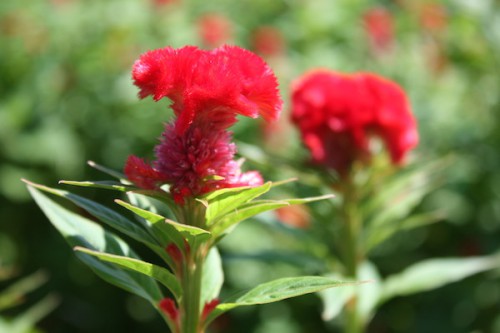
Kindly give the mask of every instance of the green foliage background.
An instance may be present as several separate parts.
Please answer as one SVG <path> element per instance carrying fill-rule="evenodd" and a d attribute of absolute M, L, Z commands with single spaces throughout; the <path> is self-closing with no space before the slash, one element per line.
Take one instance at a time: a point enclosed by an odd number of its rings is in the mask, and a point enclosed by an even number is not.
<path fill-rule="evenodd" d="M 325 67 L 341 71 L 373 71 L 396 80 L 408 93 L 419 124 L 422 142 L 412 158 L 417 161 L 452 154 L 455 162 L 447 169 L 447 183 L 423 201 L 419 209 L 440 208 L 447 210 L 447 218 L 441 223 L 398 236 L 372 258 L 384 275 L 395 272 L 423 258 L 489 254 L 499 250 L 500 228 L 500 133 L 498 120 L 500 109 L 500 7 L 496 1 L 434 1 L 446 8 L 447 23 L 441 32 L 430 32 L 421 27 L 418 9 L 421 1 L 318 0 L 246 1 L 174 1 L 162 5 L 146 0 L 52 0 L 40 1 L 21 0 L 0 2 L 0 267 L 16 267 L 25 274 L 43 268 L 50 274 L 50 281 L 36 297 L 41 298 L 49 289 L 61 295 L 62 305 L 38 325 L 45 332 L 162 332 L 164 328 L 160 318 L 140 300 L 104 283 L 77 260 L 29 197 L 20 177 L 53 186 L 60 179 L 97 179 L 101 176 L 84 164 L 90 159 L 119 170 L 129 154 L 152 157 L 152 150 L 165 122 L 171 118 L 166 102 L 139 101 L 130 79 L 130 69 L 133 62 L 144 51 L 165 46 L 202 45 L 196 22 L 206 12 L 219 12 L 232 22 L 232 43 L 252 49 L 251 34 L 257 28 L 264 25 L 276 27 L 283 33 L 286 47 L 284 53 L 267 59 L 278 75 L 285 104 L 284 119 L 288 116 L 288 92 L 291 81 L 308 69 Z M 370 332 L 500 332 L 500 287 L 498 274 L 493 271 L 432 292 L 393 300 L 382 307 L 370 327 Z M 284 250 L 299 251 L 315 242 L 311 238 L 298 245 L 287 234 L 295 231 L 277 226 L 275 215 L 265 215 L 257 221 L 245 223 L 221 245 L 226 268 L 228 288 L 244 288 L 275 277 L 317 272 L 319 263 L 302 260 L 299 255 L 288 261 L 268 253 Z M 278 304 L 240 310 L 224 317 L 214 325 L 214 332 L 326 332 L 330 325 L 321 322 L 321 304 L 317 296 L 308 296 Z M 235 139 L 245 143 L 240 149 L 254 168 L 262 168 L 269 180 L 293 174 L 302 167 L 296 162 L 307 157 L 296 132 L 284 125 L 284 130 L 275 132 L 277 145 L 263 139 L 260 122 L 244 119 L 235 127 Z M 362 19 L 363 13 L 375 6 L 383 6 L 393 14 L 396 41 L 392 51 L 375 56 L 370 49 Z M 309 195 L 313 190 L 308 186 L 310 175 L 301 172 L 302 184 L 292 188 L 286 197 Z M 85 195 L 107 203 L 111 202 L 108 194 L 86 189 Z M 282 163 L 271 163 L 263 152 L 280 160 L 294 161 L 292 168 Z M 440 51 L 441 62 L 438 70 L 429 55 Z"/>

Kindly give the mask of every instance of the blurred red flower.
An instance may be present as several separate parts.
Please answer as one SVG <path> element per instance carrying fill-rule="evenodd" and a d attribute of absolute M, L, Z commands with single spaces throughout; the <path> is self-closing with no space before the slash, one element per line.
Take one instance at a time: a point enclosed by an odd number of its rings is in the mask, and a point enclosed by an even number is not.
<path fill-rule="evenodd" d="M 377 7 L 369 10 L 364 14 L 363 18 L 365 30 L 372 50 L 376 53 L 381 53 L 390 50 L 394 43 L 394 35 L 393 18 L 390 12 L 383 8 Z"/>
<path fill-rule="evenodd" d="M 225 16 L 221 14 L 217 13 L 208 13 L 203 15 L 198 19 L 197 23 L 198 27 L 198 31 L 202 41 L 206 46 L 211 47 L 217 47 L 229 41 L 232 35 L 232 24 L 230 20 Z"/>
<path fill-rule="evenodd" d="M 260 115 L 266 120 L 276 120 L 281 110 L 282 102 L 278 92 L 276 77 L 264 61 L 253 53 L 238 47 L 225 46 L 209 51 L 189 46 L 179 49 L 167 48 L 155 50 L 143 54 L 135 64 L 132 73 L 135 84 L 140 88 L 139 96 L 143 98 L 150 95 L 156 100 L 167 97 L 173 102 L 171 106 L 176 116 L 172 122 L 166 125 L 159 145 L 155 149 L 156 159 L 151 166 L 135 156 L 130 156 L 124 169 L 128 179 L 143 188 L 156 188 L 164 184 L 170 184 L 170 191 L 176 201 L 182 203 L 186 197 L 197 196 L 220 188 L 259 185 L 264 181 L 258 172 L 241 173 L 239 162 L 233 160 L 236 148 L 232 141 L 232 133 L 226 130 L 235 123 L 237 114 L 255 118 Z"/>
<path fill-rule="evenodd" d="M 380 137 L 388 149 L 394 164 L 402 163 L 407 152 L 416 146 L 418 142 L 418 135 L 414 118 L 412 114 L 404 91 L 395 83 L 370 73 L 361 73 L 350 75 L 346 75 L 326 70 L 315 70 L 298 79 L 292 86 L 292 120 L 299 129 L 304 143 L 311 153 L 313 162 L 335 169 L 342 176 L 347 174 L 355 160 L 367 161 L 370 157 L 369 140 L 371 134 Z"/>
<path fill-rule="evenodd" d="M 274 27 L 270 26 L 261 26 L 255 30 L 252 34 L 251 39 L 252 48 L 259 54 L 263 56 L 273 56 L 283 54 L 285 49 L 285 40 L 283 35 L 281 31 Z"/>

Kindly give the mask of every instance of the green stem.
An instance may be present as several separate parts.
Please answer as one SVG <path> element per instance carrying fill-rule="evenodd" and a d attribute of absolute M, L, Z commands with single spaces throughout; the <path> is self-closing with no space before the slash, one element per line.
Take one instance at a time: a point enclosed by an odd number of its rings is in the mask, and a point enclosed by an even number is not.
<path fill-rule="evenodd" d="M 185 267 L 182 281 L 182 285 L 184 292 L 183 296 L 182 309 L 181 333 L 204 333 L 199 327 L 199 323 L 201 311 L 201 292 L 202 278 L 203 264 L 205 257 L 199 248 L 196 254 L 194 252 Z"/>
<path fill-rule="evenodd" d="M 344 237 L 344 264 L 346 269 L 346 273 L 349 278 L 357 281 L 359 264 L 362 259 L 362 253 L 359 240 L 361 235 L 362 223 L 361 219 L 358 213 L 358 195 L 356 185 L 350 175 L 344 179 L 342 189 L 343 194 L 342 209 Z M 357 306 L 358 299 L 356 293 L 346 305 L 345 311 L 346 319 L 346 333 L 360 333 L 364 330 L 363 325 L 358 315 Z"/>

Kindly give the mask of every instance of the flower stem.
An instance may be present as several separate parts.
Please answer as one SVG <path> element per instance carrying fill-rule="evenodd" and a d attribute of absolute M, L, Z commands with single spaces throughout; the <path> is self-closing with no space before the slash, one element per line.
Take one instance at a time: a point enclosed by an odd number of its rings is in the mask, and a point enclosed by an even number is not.
<path fill-rule="evenodd" d="M 361 235 L 362 223 L 358 210 L 358 192 L 355 183 L 350 175 L 344 179 L 342 188 L 343 198 L 341 210 L 343 219 L 344 243 L 344 256 L 343 260 L 345 267 L 347 276 L 353 280 L 358 280 L 358 269 L 362 256 L 359 239 Z M 346 305 L 345 312 L 346 318 L 346 333 L 359 333 L 363 332 L 363 325 L 359 318 L 357 309 L 358 295 L 356 292 Z"/>
<path fill-rule="evenodd" d="M 198 249 L 189 259 L 184 271 L 182 282 L 182 286 L 184 291 L 183 300 L 183 313 L 181 327 L 181 333 L 204 333 L 199 327 L 199 323 L 201 310 L 201 289 L 203 265 L 205 258 L 202 250 Z"/>

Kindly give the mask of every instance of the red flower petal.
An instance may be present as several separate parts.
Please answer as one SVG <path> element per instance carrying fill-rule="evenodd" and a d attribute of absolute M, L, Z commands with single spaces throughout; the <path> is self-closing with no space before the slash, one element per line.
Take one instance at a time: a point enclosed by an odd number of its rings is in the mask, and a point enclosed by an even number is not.
<path fill-rule="evenodd" d="M 131 155 L 127 160 L 125 165 L 124 172 L 128 179 L 138 186 L 142 188 L 149 189 L 156 189 L 160 183 L 164 183 L 168 180 L 164 175 L 153 169 L 150 165 L 146 164 L 143 160 L 135 156 Z"/>

